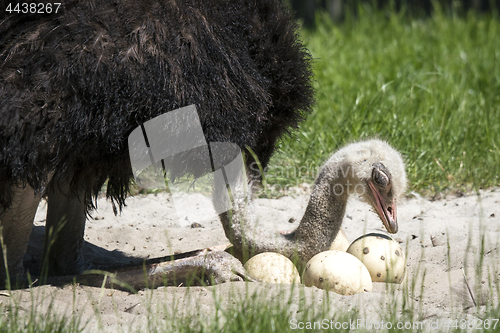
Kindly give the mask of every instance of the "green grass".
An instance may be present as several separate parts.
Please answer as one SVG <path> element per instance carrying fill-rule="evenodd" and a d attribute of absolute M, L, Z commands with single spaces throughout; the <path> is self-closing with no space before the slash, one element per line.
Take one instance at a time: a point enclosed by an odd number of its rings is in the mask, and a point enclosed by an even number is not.
<path fill-rule="evenodd" d="M 53 309 L 52 298 L 45 310 L 40 307 L 41 303 L 42 305 L 44 294 L 41 298 L 37 293 L 30 289 L 28 294 L 23 296 L 31 298 L 30 308 L 25 308 L 19 304 L 20 298 L 11 294 L 10 292 L 2 292 L 0 296 L 0 333 L 57 333 L 80 332 L 86 327 L 87 323 L 83 323 L 80 316 L 76 315 L 70 316 L 61 314 Z M 68 307 L 71 307 L 71 301 L 74 309 L 75 296 L 72 300 L 68 300 Z"/>
<path fill-rule="evenodd" d="M 404 154 L 411 188 L 426 193 L 434 193 L 448 190 L 492 187 L 500 185 L 500 29 L 500 20 L 496 17 L 479 16 L 472 13 L 465 18 L 452 17 L 436 14 L 432 18 L 411 20 L 394 13 L 361 9 L 358 18 L 348 17 L 343 24 L 334 25 L 325 17 L 319 19 L 317 29 L 303 32 L 303 38 L 314 59 L 314 70 L 317 101 L 314 111 L 301 126 L 295 138 L 284 140 L 281 144 L 281 154 L 276 154 L 270 164 L 267 180 L 270 184 L 287 186 L 314 181 L 315 170 L 337 149 L 348 142 L 374 137 L 386 140 Z"/>

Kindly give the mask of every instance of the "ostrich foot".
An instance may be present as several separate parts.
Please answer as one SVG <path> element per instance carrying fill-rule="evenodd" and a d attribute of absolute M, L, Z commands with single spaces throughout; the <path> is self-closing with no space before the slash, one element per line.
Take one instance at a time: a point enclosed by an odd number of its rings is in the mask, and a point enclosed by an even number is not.
<path fill-rule="evenodd" d="M 177 286 L 203 284 L 217 284 L 234 281 L 259 281 L 247 274 L 240 261 L 225 251 L 228 245 L 219 246 L 177 255 L 172 259 L 168 257 L 146 260 L 143 265 L 124 267 L 109 271 L 91 270 L 80 275 L 48 278 L 46 283 L 53 284 L 65 284 L 75 281 L 81 284 L 99 287 L 126 289 L 131 291 L 146 288 L 171 285 Z"/>
<path fill-rule="evenodd" d="M 227 282 L 248 280 L 249 281 L 258 281 L 248 274 L 247 274 L 241 262 L 230 254 L 224 251 L 218 251 L 216 252 L 211 252 L 207 254 L 201 263 L 200 267 L 204 270 L 203 274 L 207 277 L 206 282 L 213 282 L 213 284 L 218 284 Z"/>

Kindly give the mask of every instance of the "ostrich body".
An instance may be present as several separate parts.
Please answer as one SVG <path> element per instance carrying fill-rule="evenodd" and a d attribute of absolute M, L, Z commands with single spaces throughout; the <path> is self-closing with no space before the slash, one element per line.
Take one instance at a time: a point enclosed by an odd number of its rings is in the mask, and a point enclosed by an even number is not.
<path fill-rule="evenodd" d="M 173 1 L 151 0 L 104 0 L 99 1 L 63 0 L 59 10 L 45 14 L 0 12 L 0 224 L 6 252 L 0 251 L 0 285 L 9 271 L 10 276 L 24 273 L 23 261 L 37 208 L 42 196 L 48 200 L 43 256 L 51 276 L 77 274 L 94 266 L 82 257 L 86 217 L 94 208 L 102 185 L 106 182 L 106 195 L 112 202 L 116 212 L 124 206 L 132 176 L 127 138 L 134 129 L 159 115 L 192 104 L 196 105 L 206 142 L 231 142 L 243 149 L 250 147 L 265 167 L 274 152 L 277 140 L 294 129 L 310 110 L 313 100 L 311 57 L 298 37 L 298 26 L 284 0 L 193 0 Z"/>
<path fill-rule="evenodd" d="M 245 198 L 244 187 L 240 187 L 240 192 L 234 194 L 235 207 L 232 212 L 224 213 L 220 216 L 226 235 L 230 239 L 239 255 L 246 253 L 256 254 L 264 252 L 279 252 L 292 259 L 298 259 L 300 264 L 305 264 L 312 256 L 328 249 L 339 231 L 344 217 L 347 201 L 350 194 L 357 193 L 366 202 L 372 206 L 389 233 L 396 233 L 398 229 L 396 204 L 398 199 L 404 194 L 407 180 L 403 161 L 400 154 L 385 142 L 378 140 L 369 140 L 348 145 L 332 155 L 322 168 L 315 183 L 305 212 L 298 227 L 292 233 L 273 235 L 268 231 L 258 228 L 253 204 Z"/>

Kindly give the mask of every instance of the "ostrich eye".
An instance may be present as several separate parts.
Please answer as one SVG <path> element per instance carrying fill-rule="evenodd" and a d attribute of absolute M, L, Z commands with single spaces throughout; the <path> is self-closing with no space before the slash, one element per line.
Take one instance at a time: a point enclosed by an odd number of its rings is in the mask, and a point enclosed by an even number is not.
<path fill-rule="evenodd" d="M 382 187 L 385 187 L 389 185 L 390 183 L 390 179 L 388 175 L 385 171 L 381 170 L 378 168 L 374 168 L 372 174 L 372 178 L 375 183 Z"/>

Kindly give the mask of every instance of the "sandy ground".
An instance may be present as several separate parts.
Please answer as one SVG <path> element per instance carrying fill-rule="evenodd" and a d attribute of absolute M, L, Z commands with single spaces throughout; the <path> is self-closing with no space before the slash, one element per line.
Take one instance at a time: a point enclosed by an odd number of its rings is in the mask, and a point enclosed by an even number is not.
<path fill-rule="evenodd" d="M 478 303 L 492 301 L 497 303 L 500 274 L 500 189 L 490 189 L 466 196 L 456 196 L 434 201 L 414 195 L 398 205 L 399 231 L 394 237 L 407 252 L 407 288 L 415 290 L 410 293 L 410 305 L 421 312 L 415 318 L 424 322 L 424 328 L 431 330 L 438 322 L 440 332 L 450 318 L 473 320 L 480 318 L 465 287 L 463 267 Z M 400 304 L 393 310 L 391 299 L 401 298 L 405 285 L 394 285 L 392 293 L 384 283 L 375 283 L 373 292 L 349 296 L 328 294 L 314 287 L 292 288 L 286 285 L 234 282 L 211 287 L 163 287 L 134 294 L 123 291 L 82 286 L 70 286 L 60 287 L 46 286 L 14 291 L 10 297 L 0 294 L 2 305 L 14 302 L 18 308 L 27 313 L 33 304 L 37 304 L 40 311 L 45 311 L 50 305 L 54 313 L 71 316 L 74 312 L 87 324 L 86 331 L 100 330 L 114 332 L 144 329 L 149 325 L 161 325 L 163 318 L 191 313 L 213 319 L 215 295 L 225 304 L 234 304 L 246 294 L 255 293 L 276 301 L 292 292 L 292 303 L 289 309 L 291 317 L 299 322 L 307 321 L 298 307 L 299 301 L 304 301 L 312 308 L 320 310 L 326 298 L 330 305 L 330 312 L 325 315 L 325 319 L 334 318 L 335 309 L 358 311 L 353 318 L 376 323 L 382 313 L 394 310 L 399 317 Z M 87 242 L 85 253 L 88 259 L 98 263 L 129 262 L 138 257 L 158 257 L 228 243 L 218 219 L 202 222 L 201 227 L 191 228 L 192 221 L 179 221 L 175 218 L 173 205 L 167 192 L 154 195 L 130 197 L 121 215 L 114 216 L 111 205 L 103 199 L 99 199 L 99 210 L 93 213 L 93 219 L 88 222 L 85 237 Z M 296 227 L 309 199 L 306 193 L 271 200 L 258 198 L 257 203 L 263 226 L 273 232 Z M 354 199 L 349 202 L 343 228 L 350 242 L 367 232 L 384 232 L 381 222 L 368 206 Z M 41 249 L 46 206 L 42 201 L 37 214 L 27 261 L 32 260 Z M 477 278 L 475 272 L 481 257 L 483 274 Z M 151 313 L 157 313 L 155 321 L 147 320 Z"/>

